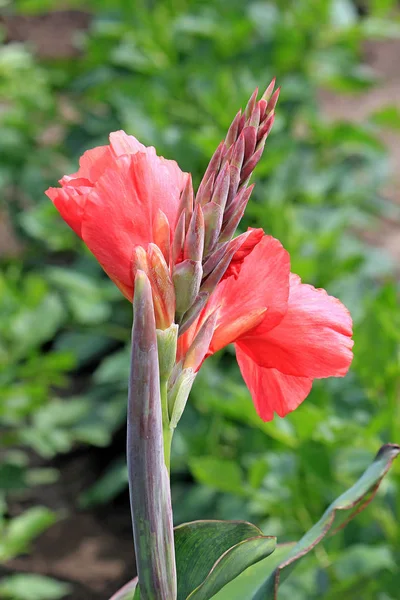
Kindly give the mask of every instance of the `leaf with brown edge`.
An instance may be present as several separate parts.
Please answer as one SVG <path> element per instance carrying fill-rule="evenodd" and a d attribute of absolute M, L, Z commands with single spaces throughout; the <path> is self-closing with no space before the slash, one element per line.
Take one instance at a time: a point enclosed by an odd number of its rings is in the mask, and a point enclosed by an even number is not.
<path fill-rule="evenodd" d="M 286 579 L 294 567 L 295 562 L 315 547 L 327 534 L 333 535 L 348 523 L 351 519 L 365 508 L 373 499 L 383 478 L 389 469 L 393 461 L 400 452 L 400 446 L 393 444 L 386 444 L 380 448 L 374 460 L 357 482 L 330 505 L 321 518 L 288 553 L 279 565 L 269 576 L 253 596 L 251 600 L 277 600 L 279 584 Z"/>
<path fill-rule="evenodd" d="M 309 552 L 327 535 L 332 535 L 347 524 L 350 520 L 365 508 L 374 497 L 383 478 L 389 469 L 393 461 L 400 452 L 400 446 L 393 444 L 383 445 L 372 463 L 356 483 L 329 506 L 322 517 L 303 537 L 298 543 L 278 545 L 274 553 L 264 560 L 249 568 L 214 596 L 213 600 L 269 600 L 277 600 L 279 584 L 285 580 L 293 569 L 297 561 Z"/>

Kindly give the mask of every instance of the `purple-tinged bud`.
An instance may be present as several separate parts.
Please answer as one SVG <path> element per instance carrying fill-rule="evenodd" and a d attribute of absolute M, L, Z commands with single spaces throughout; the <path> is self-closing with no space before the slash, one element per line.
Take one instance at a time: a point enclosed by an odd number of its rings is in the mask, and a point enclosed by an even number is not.
<path fill-rule="evenodd" d="M 168 328 L 174 322 L 175 308 L 175 295 L 174 288 L 170 274 L 169 268 L 161 251 L 156 245 L 151 243 L 149 245 L 147 254 L 148 258 L 148 275 L 152 289 L 154 306 L 157 328 L 163 330 Z"/>
<path fill-rule="evenodd" d="M 214 186 L 215 178 L 215 173 L 211 173 L 207 180 L 202 188 L 201 193 L 196 195 L 196 204 L 203 206 L 209 202 L 211 198 Z"/>
<path fill-rule="evenodd" d="M 238 136 L 238 128 L 240 120 L 242 115 L 241 110 L 239 110 L 229 128 L 227 135 L 225 139 L 225 146 L 228 148 L 235 142 Z"/>
<path fill-rule="evenodd" d="M 244 114 L 242 114 L 242 116 L 239 122 L 238 127 L 238 133 L 239 135 L 242 131 L 246 122 L 246 115 Z"/>
<path fill-rule="evenodd" d="M 133 300 L 134 318 L 132 333 L 131 371 L 130 375 L 127 423 L 127 455 L 131 508 L 137 569 L 140 586 L 140 596 L 145 600 L 156 598 L 162 600 L 171 600 L 176 599 L 177 592 L 172 513 L 168 473 L 164 460 L 162 414 L 156 330 L 151 286 L 146 274 L 139 270 L 135 278 L 135 292 Z"/>
<path fill-rule="evenodd" d="M 205 280 L 201 286 L 200 291 L 203 292 L 207 292 L 211 295 L 214 290 L 218 284 L 221 280 L 229 266 L 233 256 L 236 251 L 236 247 L 231 246 L 220 261 L 215 268 Z"/>
<path fill-rule="evenodd" d="M 182 192 L 180 202 L 180 206 L 177 214 L 180 214 L 184 211 L 186 215 L 186 224 L 188 227 L 193 212 L 194 200 L 194 195 L 192 183 L 192 178 L 191 174 L 187 174 L 186 184 Z"/>
<path fill-rule="evenodd" d="M 241 172 L 236 166 L 230 166 L 230 187 L 228 195 L 227 203 L 226 208 L 229 208 L 232 201 L 237 193 L 240 182 L 241 176 Z"/>
<path fill-rule="evenodd" d="M 220 237 L 220 241 L 222 242 L 231 240 L 242 218 L 244 213 L 250 196 L 253 189 L 254 185 L 253 185 L 248 188 L 244 188 L 244 193 L 240 195 L 240 199 L 234 203 L 233 208 L 232 214 L 224 226 L 221 233 Z"/>
<path fill-rule="evenodd" d="M 215 182 L 214 189 L 211 200 L 214 203 L 220 206 L 224 210 L 228 195 L 230 183 L 229 165 L 230 164 L 226 163 L 219 173 L 217 178 Z"/>
<path fill-rule="evenodd" d="M 196 202 L 199 202 L 200 204 L 204 204 L 203 198 L 205 185 L 209 182 L 211 175 L 213 182 L 220 167 L 222 159 L 226 151 L 225 143 L 222 141 L 217 148 L 208 165 L 197 192 L 196 198 Z"/>
<path fill-rule="evenodd" d="M 272 111 L 265 119 L 261 124 L 258 130 L 257 141 L 258 142 L 267 136 L 268 136 L 272 128 L 273 123 L 275 118 L 275 113 Z"/>
<path fill-rule="evenodd" d="M 198 204 L 197 204 L 192 216 L 186 236 L 184 247 L 184 260 L 202 261 L 204 248 L 205 227 L 202 207 Z"/>
<path fill-rule="evenodd" d="M 192 305 L 184 315 L 181 321 L 179 328 L 179 335 L 183 335 L 195 321 L 205 306 L 209 298 L 210 294 L 207 292 L 200 292 L 196 298 Z"/>
<path fill-rule="evenodd" d="M 209 260 L 215 262 L 215 257 L 218 256 L 219 260 L 211 271 L 208 267 L 210 273 L 204 280 L 200 289 L 200 293 L 207 292 L 211 295 L 214 290 L 225 274 L 231 263 L 233 256 L 240 248 L 251 232 L 249 231 L 228 242 L 224 243 L 210 258 Z M 208 266 L 208 260 L 205 266 Z M 219 254 L 223 251 L 223 255 Z"/>
<path fill-rule="evenodd" d="M 231 165 L 241 170 L 243 164 L 245 153 L 245 140 L 244 131 L 242 131 L 233 147 L 232 156 L 229 161 Z"/>
<path fill-rule="evenodd" d="M 186 216 L 185 211 L 182 211 L 175 230 L 173 242 L 172 247 L 172 263 L 174 266 L 183 255 L 183 251 L 185 239 L 186 227 Z"/>
<path fill-rule="evenodd" d="M 202 268 L 201 261 L 185 260 L 174 267 L 173 280 L 175 289 L 176 301 L 176 316 L 179 322 L 187 310 L 191 307 L 197 296 L 200 288 L 202 277 Z"/>
<path fill-rule="evenodd" d="M 213 249 L 218 240 L 221 229 L 223 218 L 223 208 L 214 202 L 210 202 L 203 207 L 205 229 L 204 248 L 204 256 L 207 256 Z"/>
<path fill-rule="evenodd" d="M 240 183 L 242 183 L 246 181 L 251 175 L 259 161 L 262 155 L 263 151 L 263 147 L 257 150 L 246 163 L 243 168 L 241 174 Z"/>
<path fill-rule="evenodd" d="M 213 271 L 223 258 L 229 250 L 229 243 L 219 243 L 217 249 L 215 249 L 213 253 L 208 257 L 203 267 L 203 277 L 204 279 Z"/>
<path fill-rule="evenodd" d="M 242 202 L 246 206 L 252 192 L 254 188 L 254 183 L 248 187 L 242 185 L 238 193 L 224 214 L 223 229 L 224 230 L 227 224 L 242 206 Z M 205 274 L 203 272 L 203 277 Z"/>
<path fill-rule="evenodd" d="M 261 123 L 265 117 L 266 113 L 267 106 L 267 102 L 266 100 L 262 98 L 258 103 L 259 108 L 260 112 L 260 116 L 259 123 Z"/>
<path fill-rule="evenodd" d="M 218 315 L 218 310 L 216 310 L 208 317 L 201 327 L 194 339 L 184 359 L 183 366 L 184 369 L 191 368 L 195 372 L 198 370 L 207 354 L 214 331 L 216 322 Z"/>
<path fill-rule="evenodd" d="M 261 101 L 259 101 L 255 106 L 255 107 L 248 120 L 247 124 L 248 126 L 258 128 L 258 127 L 260 123 L 260 118 L 261 112 L 260 107 Z"/>
<path fill-rule="evenodd" d="M 269 101 L 274 89 L 276 81 L 276 78 L 274 77 L 263 94 L 262 96 L 262 100 Z"/>
<path fill-rule="evenodd" d="M 155 244 L 159 247 L 164 256 L 166 263 L 169 264 L 170 258 L 170 229 L 168 220 L 164 212 L 158 209 L 153 224 L 153 240 Z"/>
<path fill-rule="evenodd" d="M 257 128 L 250 126 L 246 126 L 243 131 L 245 142 L 244 163 L 246 163 L 251 157 L 254 152 L 256 146 L 257 140 Z"/>
<path fill-rule="evenodd" d="M 280 93 L 281 88 L 279 87 L 274 93 L 268 103 L 267 108 L 267 114 L 268 114 L 274 110 L 276 106 Z"/>
<path fill-rule="evenodd" d="M 257 101 L 258 91 L 258 86 L 254 91 L 247 104 L 246 108 L 244 112 L 246 120 L 249 118 L 253 111 L 255 107 Z"/>
<path fill-rule="evenodd" d="M 188 369 L 183 369 L 176 379 L 174 384 L 168 394 L 168 400 L 169 414 L 171 415 L 170 424 L 170 429 L 175 429 L 182 415 L 187 402 L 188 397 L 192 387 L 196 374 L 192 368 L 186 368 Z"/>

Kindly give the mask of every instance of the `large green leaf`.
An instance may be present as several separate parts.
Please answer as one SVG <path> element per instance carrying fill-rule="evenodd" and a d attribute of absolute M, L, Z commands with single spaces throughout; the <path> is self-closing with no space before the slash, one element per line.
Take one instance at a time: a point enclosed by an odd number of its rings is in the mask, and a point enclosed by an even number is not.
<path fill-rule="evenodd" d="M 264 536 L 257 527 L 247 522 L 236 521 L 196 521 L 191 523 L 184 524 L 175 528 L 175 545 L 178 582 L 178 600 L 206 600 L 210 598 L 229 582 L 235 578 L 248 567 L 269 555 L 273 552 L 276 546 L 276 537 Z"/>
<path fill-rule="evenodd" d="M 390 467 L 392 462 L 400 452 L 400 447 L 393 444 L 387 444 L 380 449 L 373 462 L 356 483 L 329 506 L 322 517 L 303 537 L 297 544 L 278 546 L 274 554 L 254 567 L 249 569 L 215 596 L 212 600 L 240 600 L 244 598 L 251 600 L 277 600 L 278 586 L 290 573 L 294 567 L 294 563 L 313 549 L 327 534 L 332 535 L 344 526 L 357 514 L 366 507 L 376 494 L 382 479 Z"/>
<path fill-rule="evenodd" d="M 273 553 L 276 546 L 276 537 L 264 536 L 256 526 L 243 521 L 210 521 L 204 520 L 184 524 L 175 528 L 175 546 L 178 583 L 178 591 L 177 600 L 206 600 L 214 596 L 219 590 L 249 567 Z M 137 585 L 137 579 L 130 582 L 115 594 L 110 600 L 133 600 L 133 593 Z"/>

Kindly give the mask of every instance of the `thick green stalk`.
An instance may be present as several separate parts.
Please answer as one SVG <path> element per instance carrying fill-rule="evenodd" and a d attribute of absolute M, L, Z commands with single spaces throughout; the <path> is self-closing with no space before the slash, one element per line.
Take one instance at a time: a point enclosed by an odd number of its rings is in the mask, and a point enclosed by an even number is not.
<path fill-rule="evenodd" d="M 127 430 L 127 456 L 131 507 L 136 558 L 141 600 L 176 600 L 176 573 L 174 549 L 173 524 L 169 479 L 164 457 L 162 406 L 160 388 L 160 375 L 157 345 L 157 339 L 151 288 L 148 278 L 142 271 L 138 271 L 135 280 L 134 311 L 134 320 L 132 332 L 132 357 L 129 390 Z"/>

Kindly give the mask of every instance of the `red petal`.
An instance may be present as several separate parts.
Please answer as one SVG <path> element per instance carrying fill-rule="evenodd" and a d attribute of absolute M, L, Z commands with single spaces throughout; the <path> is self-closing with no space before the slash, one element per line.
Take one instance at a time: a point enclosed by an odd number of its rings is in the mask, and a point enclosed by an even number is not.
<path fill-rule="evenodd" d="M 77 188 L 69 186 L 65 188 L 49 188 L 45 193 L 51 200 L 60 213 L 63 218 L 79 237 L 82 237 L 82 219 L 84 207 L 87 195 L 91 188 Z"/>
<path fill-rule="evenodd" d="M 292 274 L 290 280 L 290 289 L 288 311 L 278 326 L 271 330 L 262 325 L 241 340 L 241 346 L 260 366 L 277 369 L 283 374 L 314 378 L 322 378 L 332 376 L 345 376 L 352 361 L 352 319 L 347 309 L 339 300 L 328 295 L 325 290 L 317 289 L 310 285 L 302 284 L 299 277 Z"/>
<path fill-rule="evenodd" d="M 212 296 L 206 308 L 208 312 L 215 308 L 220 307 L 216 330 L 214 334 L 210 348 L 210 353 L 214 353 L 259 324 L 262 319 L 272 327 L 279 323 L 286 311 L 289 288 L 290 257 L 279 241 L 270 236 L 265 236 L 244 259 L 238 276 L 226 279 L 220 283 Z"/>
<path fill-rule="evenodd" d="M 145 247 L 153 240 L 153 217 L 160 209 L 166 214 L 172 231 L 175 225 L 181 192 L 187 177 L 179 168 L 176 162 L 157 157 L 153 148 L 149 148 L 144 152 L 122 156 L 114 160 L 112 166 L 106 170 L 88 196 L 85 206 L 82 228 L 82 238 L 111 278 L 122 288 L 133 289 L 132 256 L 134 246 L 141 245 Z"/>
<path fill-rule="evenodd" d="M 109 138 L 111 147 L 116 157 L 121 156 L 125 154 L 134 154 L 138 152 L 146 152 L 146 147 L 137 140 L 134 136 L 126 134 L 123 130 L 119 130 L 110 134 Z"/>
<path fill-rule="evenodd" d="M 282 417 L 295 410 L 308 395 L 312 386 L 312 379 L 305 377 L 298 377 L 284 374 L 275 369 L 263 368 L 258 365 L 240 348 L 240 344 L 236 344 L 236 356 L 244 380 L 251 394 L 257 412 L 263 421 L 269 421 L 273 419 L 275 413 Z"/>
<path fill-rule="evenodd" d="M 84 153 L 79 160 L 80 168 L 76 173 L 64 176 L 60 181 L 60 185 L 65 186 L 74 185 L 73 180 L 80 179 L 84 179 L 92 185 L 96 182 L 113 159 L 110 147 L 108 146 L 101 146 L 89 150 Z"/>

